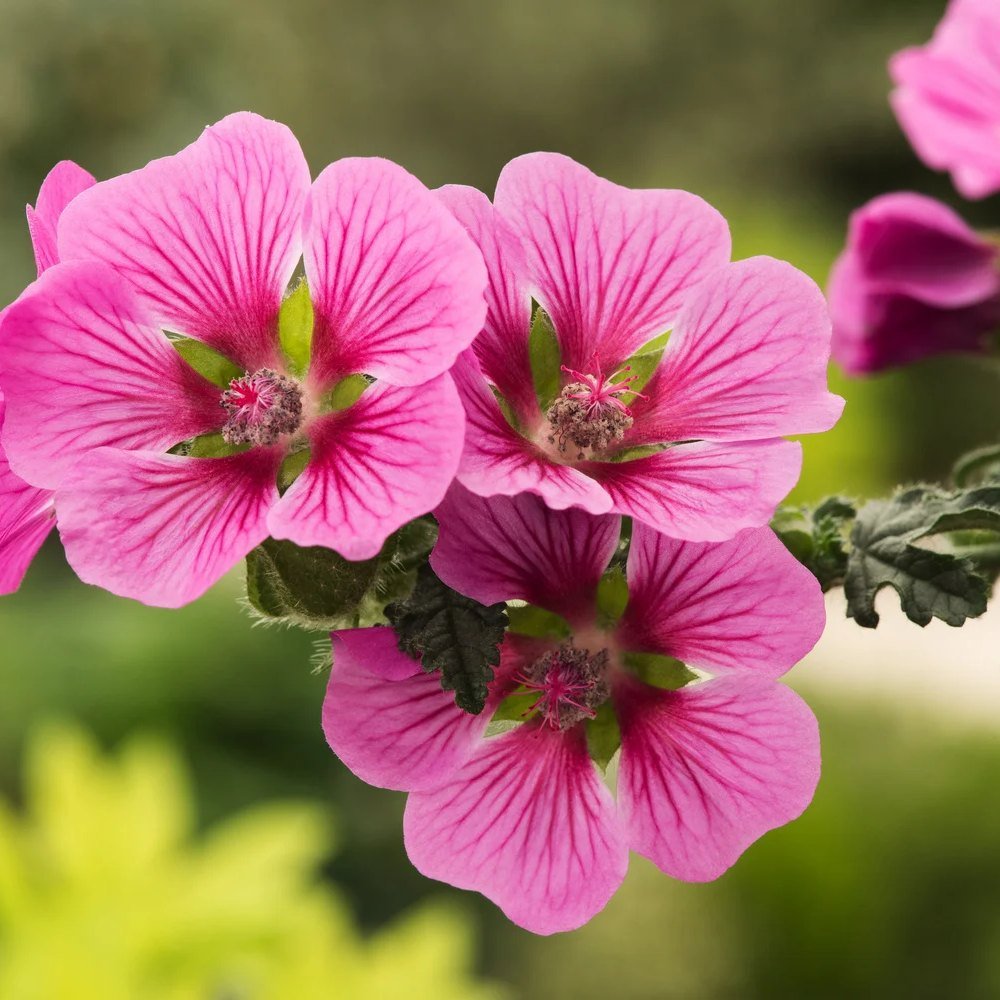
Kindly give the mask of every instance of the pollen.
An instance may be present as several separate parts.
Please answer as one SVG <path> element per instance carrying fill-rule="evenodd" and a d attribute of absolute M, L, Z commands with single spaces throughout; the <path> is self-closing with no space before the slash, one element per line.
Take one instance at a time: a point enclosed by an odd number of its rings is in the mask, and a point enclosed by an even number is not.
<path fill-rule="evenodd" d="M 586 719 L 595 717 L 597 708 L 608 699 L 610 692 L 607 676 L 609 657 L 606 649 L 592 656 L 588 650 L 578 648 L 570 641 L 546 653 L 515 678 L 529 691 L 538 693 L 538 697 L 529 712 L 539 714 L 552 729 L 566 730 Z"/>
<path fill-rule="evenodd" d="M 293 434 L 301 426 L 303 409 L 301 389 L 295 380 L 266 368 L 232 380 L 227 390 L 221 394 L 220 405 L 229 415 L 222 429 L 223 439 L 229 444 L 271 445 L 284 435 Z"/>

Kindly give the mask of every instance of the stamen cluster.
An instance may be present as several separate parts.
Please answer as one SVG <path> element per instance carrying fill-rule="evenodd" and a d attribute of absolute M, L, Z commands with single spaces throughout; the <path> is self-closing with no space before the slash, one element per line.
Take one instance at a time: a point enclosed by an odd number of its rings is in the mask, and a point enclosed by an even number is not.
<path fill-rule="evenodd" d="M 283 435 L 294 433 L 301 425 L 303 407 L 301 390 L 296 381 L 265 367 L 252 374 L 233 379 L 221 397 L 220 404 L 230 415 L 222 430 L 223 439 L 229 444 L 271 445 Z"/>
<path fill-rule="evenodd" d="M 570 640 L 554 650 L 547 652 L 516 678 L 527 690 L 540 693 L 530 711 L 539 713 L 551 728 L 561 730 L 568 729 L 585 719 L 595 717 L 597 708 L 608 699 L 610 692 L 607 676 L 609 657 L 606 649 L 592 656 L 588 650 L 577 648 Z"/>

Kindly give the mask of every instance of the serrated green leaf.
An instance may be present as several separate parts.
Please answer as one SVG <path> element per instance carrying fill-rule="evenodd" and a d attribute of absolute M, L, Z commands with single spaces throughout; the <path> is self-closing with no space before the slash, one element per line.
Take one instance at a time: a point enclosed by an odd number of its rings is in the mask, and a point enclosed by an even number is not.
<path fill-rule="evenodd" d="M 170 341 L 174 348 L 190 367 L 214 384 L 222 388 L 227 388 L 232 380 L 240 377 L 245 374 L 243 370 L 217 351 L 200 341 L 192 338 L 172 337 Z"/>
<path fill-rule="evenodd" d="M 543 308 L 538 307 L 534 310 L 529 337 L 529 357 L 534 388 L 543 414 L 547 410 L 561 390 L 562 383 L 561 366 L 561 352 L 558 340 L 550 318 Z"/>
<path fill-rule="evenodd" d="M 605 572 L 598 585 L 597 598 L 597 606 L 603 625 L 608 626 L 615 624 L 622 616 L 628 603 L 628 587 L 625 574 L 619 566 L 613 566 Z"/>
<path fill-rule="evenodd" d="M 672 657 L 660 654 L 647 652 L 626 652 L 623 658 L 625 665 L 643 682 L 655 687 L 668 690 L 677 690 L 697 679 L 697 675 L 680 661 Z"/>
<path fill-rule="evenodd" d="M 247 596 L 252 606 L 266 619 L 324 631 L 352 624 L 354 613 L 375 579 L 378 559 L 356 562 L 348 561 L 332 550 L 321 547 L 299 547 L 288 541 L 267 539 L 247 556 Z"/>
<path fill-rule="evenodd" d="M 837 496 L 823 501 L 811 514 L 806 508 L 783 508 L 777 512 L 771 523 L 771 527 L 796 559 L 814 574 L 824 591 L 842 583 L 846 572 L 848 556 L 848 533 L 856 512 L 852 504 Z"/>
<path fill-rule="evenodd" d="M 400 650 L 420 662 L 426 672 L 440 671 L 442 688 L 454 691 L 456 705 L 472 715 L 483 712 L 488 694 L 488 685 L 500 660 L 500 647 L 507 624 L 506 607 L 501 603 L 485 606 L 451 589 L 436 576 L 429 564 L 424 564 L 418 571 L 416 584 L 410 598 L 389 605 L 385 610 L 386 616 L 396 633 Z"/>
<path fill-rule="evenodd" d="M 611 702 L 606 702 L 598 707 L 595 718 L 586 720 L 586 736 L 588 751 L 592 759 L 602 771 L 606 771 L 609 763 L 621 745 L 621 732 Z"/>
<path fill-rule="evenodd" d="M 852 547 L 844 583 L 848 604 L 847 614 L 864 627 L 875 628 L 880 620 L 874 606 L 876 594 L 888 585 L 897 591 L 904 614 L 918 625 L 925 626 L 935 617 L 957 628 L 968 618 L 980 616 L 986 609 L 988 586 L 969 560 L 948 552 L 934 551 L 916 544 L 922 539 L 941 532 L 999 523 L 1000 487 L 944 495 L 923 486 L 901 492 L 889 500 L 871 501 L 859 511 L 851 537 Z"/>
<path fill-rule="evenodd" d="M 354 404 L 363 394 L 371 382 L 364 374 L 356 373 L 342 379 L 330 390 L 325 394 L 320 407 L 322 412 L 338 411 L 346 409 Z"/>
<path fill-rule="evenodd" d="M 522 635 L 543 638 L 567 638 L 571 633 L 571 628 L 564 618 L 554 613 L 530 604 L 518 605 L 508 604 L 507 609 L 510 631 Z"/>
<path fill-rule="evenodd" d="M 304 374 L 309 364 L 314 322 L 314 311 L 307 282 L 303 278 L 283 301 L 280 308 L 278 322 L 279 338 L 282 349 L 289 363 L 290 370 L 297 375 Z"/>

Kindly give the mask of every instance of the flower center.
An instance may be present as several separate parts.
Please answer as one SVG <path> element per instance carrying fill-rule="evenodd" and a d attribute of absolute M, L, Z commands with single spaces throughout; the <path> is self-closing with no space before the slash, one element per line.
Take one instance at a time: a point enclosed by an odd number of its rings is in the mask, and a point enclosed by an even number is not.
<path fill-rule="evenodd" d="M 551 728 L 565 730 L 588 718 L 594 718 L 598 707 L 608 699 L 610 692 L 607 676 L 610 655 L 605 648 L 592 657 L 588 650 L 578 648 L 570 641 L 543 655 L 515 679 L 530 691 L 539 695 L 530 711 L 539 713 Z"/>
<path fill-rule="evenodd" d="M 575 379 L 565 386 L 545 414 L 550 428 L 549 443 L 556 445 L 561 453 L 576 452 L 575 458 L 582 461 L 590 453 L 600 453 L 621 442 L 633 423 L 631 411 L 620 397 L 625 393 L 645 399 L 644 395 L 629 386 L 638 376 L 627 376 L 631 369 L 628 365 L 607 376 L 602 372 L 597 354 L 593 356 L 596 374 L 586 374 L 562 366 L 562 370 Z"/>
<path fill-rule="evenodd" d="M 303 407 L 301 389 L 295 381 L 270 369 L 265 368 L 232 380 L 227 390 L 221 394 L 220 404 L 229 415 L 222 429 L 223 439 L 229 444 L 271 445 L 283 435 L 294 433 L 301 424 Z"/>

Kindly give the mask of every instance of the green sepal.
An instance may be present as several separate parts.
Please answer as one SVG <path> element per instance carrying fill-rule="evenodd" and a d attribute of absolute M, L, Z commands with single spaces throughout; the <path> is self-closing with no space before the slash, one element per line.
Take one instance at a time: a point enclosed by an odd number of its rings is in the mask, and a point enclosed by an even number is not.
<path fill-rule="evenodd" d="M 611 702 L 607 701 L 599 706 L 593 719 L 588 719 L 585 724 L 587 747 L 592 759 L 602 771 L 606 771 L 607 767 L 621 745 L 621 731 Z"/>
<path fill-rule="evenodd" d="M 321 412 L 341 411 L 348 408 L 358 401 L 372 381 L 363 374 L 357 373 L 344 377 L 324 395 L 320 407 Z"/>
<path fill-rule="evenodd" d="M 562 386 L 561 363 L 561 349 L 552 322 L 545 310 L 537 306 L 534 310 L 529 336 L 529 358 L 534 388 L 543 414 L 559 394 Z"/>
<path fill-rule="evenodd" d="M 624 363 L 632 369 L 627 374 L 634 377 L 634 381 L 629 383 L 629 388 L 641 392 L 650 380 L 661 360 L 670 334 L 666 332 L 650 341 Z"/>
<path fill-rule="evenodd" d="M 623 449 L 606 457 L 607 461 L 618 463 L 623 462 L 627 462 L 657 454 L 665 450 L 670 445 L 662 444 L 648 444 Z"/>
<path fill-rule="evenodd" d="M 520 427 L 520 422 L 513 407 L 510 403 L 496 387 L 491 386 L 495 399 L 502 414 L 509 425 L 516 431 L 521 432 Z"/>
<path fill-rule="evenodd" d="M 378 567 L 378 558 L 358 562 L 348 561 L 332 550 L 322 547 L 300 547 L 286 540 L 267 539 L 247 556 L 246 586 L 248 599 L 253 608 L 267 620 L 296 625 L 303 628 L 327 631 L 354 625 L 357 608 L 374 582 Z"/>
<path fill-rule="evenodd" d="M 628 587 L 625 574 L 620 566 L 612 565 L 600 579 L 597 590 L 597 606 L 602 627 L 608 628 L 613 627 L 623 615 L 628 602 Z"/>
<path fill-rule="evenodd" d="M 314 321 L 314 311 L 307 282 L 303 277 L 281 303 L 278 320 L 279 341 L 292 373 L 299 376 L 306 372 L 310 360 Z"/>
<path fill-rule="evenodd" d="M 278 475 L 278 485 L 280 493 L 286 491 L 303 471 L 308 463 L 311 453 L 309 447 L 303 447 L 286 455 L 281 464 Z"/>
<path fill-rule="evenodd" d="M 539 697 L 537 693 L 523 690 L 513 692 L 504 699 L 493 714 L 491 721 L 499 722 L 508 721 L 523 722 L 530 714 Z"/>
<path fill-rule="evenodd" d="M 221 388 L 228 388 L 231 381 L 244 375 L 244 371 L 220 353 L 201 341 L 196 339 L 177 336 L 172 336 L 170 340 L 171 344 L 189 366 L 209 381 Z"/>
<path fill-rule="evenodd" d="M 224 457 L 248 451 L 252 446 L 247 443 L 235 445 L 226 442 L 221 433 L 203 435 L 192 440 L 189 445 L 186 454 L 192 457 Z"/>
<path fill-rule="evenodd" d="M 682 662 L 672 657 L 660 654 L 647 652 L 626 652 L 623 657 L 625 665 L 638 679 L 651 686 L 667 690 L 677 690 L 697 679 L 697 675 Z"/>
<path fill-rule="evenodd" d="M 564 639 L 570 636 L 571 628 L 564 618 L 554 613 L 530 604 L 515 604 L 509 601 L 507 608 L 510 632 L 530 637 Z"/>

